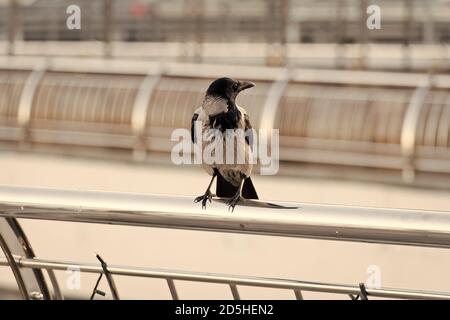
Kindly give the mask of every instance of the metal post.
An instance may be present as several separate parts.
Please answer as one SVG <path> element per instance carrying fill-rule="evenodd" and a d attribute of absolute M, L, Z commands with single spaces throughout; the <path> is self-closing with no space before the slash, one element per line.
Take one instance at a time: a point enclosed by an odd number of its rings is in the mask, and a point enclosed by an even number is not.
<path fill-rule="evenodd" d="M 9 3 L 9 10 L 8 31 L 8 55 L 14 55 L 15 51 L 15 46 L 16 36 L 18 31 L 19 17 L 19 10 L 20 10 L 18 1 L 16 0 L 10 0 Z"/>
<path fill-rule="evenodd" d="M 41 63 L 37 64 L 26 80 L 24 87 L 22 91 L 19 103 L 17 121 L 22 130 L 22 134 L 21 141 L 22 146 L 26 146 L 30 141 L 30 125 L 33 100 L 35 93 L 40 82 L 44 76 L 47 68 L 48 67 L 46 61 Z"/>
<path fill-rule="evenodd" d="M 146 156 L 146 135 L 147 115 L 150 101 L 153 93 L 161 77 L 162 73 L 161 68 L 156 72 L 149 72 L 140 85 L 133 107 L 131 124 L 133 133 L 136 138 L 136 142 L 133 151 L 133 158 L 138 161 L 144 160 Z"/>
<path fill-rule="evenodd" d="M 286 49 L 288 20 L 290 0 L 266 0 L 266 7 L 267 17 L 265 23 L 267 49 L 266 58 L 266 64 L 271 65 L 279 66 L 286 64 Z"/>
<path fill-rule="evenodd" d="M 194 26 L 193 30 L 194 34 L 194 62 L 201 62 L 203 55 L 203 44 L 205 40 L 205 36 L 204 32 L 205 28 L 205 5 L 204 0 L 192 0 L 191 4 L 194 22 Z"/>
<path fill-rule="evenodd" d="M 404 158 L 404 165 L 402 171 L 403 180 L 408 183 L 412 183 L 415 178 L 415 167 L 414 162 L 417 132 L 417 127 L 420 115 L 421 112 L 429 91 L 432 84 L 432 79 L 430 75 L 422 84 L 417 87 L 412 96 L 404 117 L 401 135 L 401 142 L 402 154 Z"/>
<path fill-rule="evenodd" d="M 286 16 L 287 23 L 286 28 L 286 42 L 289 43 L 297 43 L 301 42 L 301 32 L 299 20 L 295 19 L 293 14 L 295 2 L 288 1 Z"/>
<path fill-rule="evenodd" d="M 335 33 L 336 31 L 336 41 L 335 60 L 335 64 L 336 68 L 343 68 L 345 65 L 344 56 L 345 52 L 344 37 L 344 26 L 345 20 L 343 17 L 343 8 L 344 4 L 343 0 L 336 0 L 335 4 L 336 14 L 335 26 L 336 26 Z"/>
<path fill-rule="evenodd" d="M 279 17 L 280 15 L 279 30 L 279 41 L 280 45 L 279 60 L 279 66 L 286 65 L 287 51 L 287 30 L 288 28 L 290 0 L 280 0 Z"/>
<path fill-rule="evenodd" d="M 295 296 L 297 300 L 304 300 L 301 290 L 297 289 L 295 289 L 294 292 Z"/>
<path fill-rule="evenodd" d="M 262 112 L 259 128 L 264 129 L 273 129 L 275 125 L 275 121 L 277 116 L 277 111 L 279 107 L 280 101 L 284 93 L 289 82 L 290 76 L 290 72 L 286 69 L 273 83 L 269 90 Z"/>
<path fill-rule="evenodd" d="M 367 45 L 369 35 L 367 25 L 366 27 L 367 9 L 368 5 L 367 0 L 360 0 L 360 24 L 359 31 L 360 29 L 359 37 L 360 35 L 359 48 L 359 67 L 363 69 L 366 68 L 367 49 L 368 43 Z"/>
<path fill-rule="evenodd" d="M 404 0 L 404 11 L 405 9 L 403 28 L 403 36 L 404 40 L 403 47 L 403 67 L 407 70 L 411 68 L 411 47 L 413 27 L 413 2 L 410 0 Z"/>
<path fill-rule="evenodd" d="M 0 246 L 4 253 L 16 280 L 20 292 L 23 298 L 31 300 L 38 299 L 51 299 L 51 295 L 41 269 L 26 269 L 21 267 L 16 261 L 16 257 L 34 258 L 35 256 L 30 244 L 18 222 L 15 218 L 6 218 L 2 217 L 0 220 Z M 52 271 L 48 270 L 49 274 L 52 274 L 53 279 L 52 282 L 54 284 L 55 295 L 57 299 L 61 298 L 61 294 L 56 282 L 53 282 L 55 278 Z"/>
<path fill-rule="evenodd" d="M 423 42 L 427 44 L 433 44 L 436 42 L 435 33 L 434 18 L 432 10 L 433 6 L 429 4 L 430 3 L 424 1 L 422 4 L 423 5 L 424 17 L 425 17 L 423 29 L 424 31 L 423 38 Z"/>
<path fill-rule="evenodd" d="M 167 281 L 168 286 L 173 300 L 179 300 L 179 297 L 173 279 L 166 279 Z"/>
<path fill-rule="evenodd" d="M 241 300 L 239 292 L 237 288 L 236 284 L 229 284 L 230 290 L 231 288 L 232 295 L 234 300 Z"/>
<path fill-rule="evenodd" d="M 274 0 L 265 0 L 266 14 L 265 19 L 265 23 L 263 24 L 264 32 L 264 36 L 266 45 L 266 49 L 265 56 L 266 64 L 269 65 L 273 64 L 273 59 L 274 43 L 275 41 L 273 35 L 274 30 L 276 30 L 277 26 L 277 18 L 276 16 L 277 12 Z"/>
<path fill-rule="evenodd" d="M 103 0 L 103 36 L 104 52 L 104 56 L 108 58 L 112 56 L 112 43 L 111 45 L 113 30 L 113 16 L 112 18 L 113 10 L 113 5 L 112 0 Z"/>

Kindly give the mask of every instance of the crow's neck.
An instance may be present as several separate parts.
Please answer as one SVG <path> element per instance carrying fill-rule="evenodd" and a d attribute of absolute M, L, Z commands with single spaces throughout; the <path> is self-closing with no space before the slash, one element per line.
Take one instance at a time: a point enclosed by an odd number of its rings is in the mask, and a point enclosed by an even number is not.
<path fill-rule="evenodd" d="M 228 129 L 236 129 L 241 118 L 241 115 L 236 105 L 233 101 L 227 101 L 227 108 L 226 112 L 222 112 L 214 115 L 209 115 L 209 121 L 212 128 L 218 129 L 223 132 Z"/>
<path fill-rule="evenodd" d="M 212 96 L 208 95 L 204 98 L 202 105 L 203 110 L 208 116 L 213 115 L 214 115 L 225 112 L 228 110 L 228 100 L 221 97 Z"/>

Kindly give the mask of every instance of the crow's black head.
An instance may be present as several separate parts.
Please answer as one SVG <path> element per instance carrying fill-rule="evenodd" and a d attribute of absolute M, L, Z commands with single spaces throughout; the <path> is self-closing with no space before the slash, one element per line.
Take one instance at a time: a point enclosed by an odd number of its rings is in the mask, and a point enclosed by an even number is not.
<path fill-rule="evenodd" d="M 220 78 L 213 81 L 210 85 L 206 93 L 207 96 L 211 96 L 223 98 L 229 101 L 234 102 L 236 97 L 240 91 L 253 87 L 255 83 L 244 81 L 239 81 L 224 77 L 225 78 Z"/>

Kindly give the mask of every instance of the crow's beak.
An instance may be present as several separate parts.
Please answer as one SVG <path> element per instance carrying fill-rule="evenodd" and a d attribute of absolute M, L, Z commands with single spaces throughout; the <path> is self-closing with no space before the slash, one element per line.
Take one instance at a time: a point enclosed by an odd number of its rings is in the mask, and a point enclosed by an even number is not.
<path fill-rule="evenodd" d="M 239 90 L 238 90 L 239 92 L 249 88 L 251 88 L 255 86 L 255 84 L 251 82 L 247 81 L 240 81 L 239 84 Z"/>

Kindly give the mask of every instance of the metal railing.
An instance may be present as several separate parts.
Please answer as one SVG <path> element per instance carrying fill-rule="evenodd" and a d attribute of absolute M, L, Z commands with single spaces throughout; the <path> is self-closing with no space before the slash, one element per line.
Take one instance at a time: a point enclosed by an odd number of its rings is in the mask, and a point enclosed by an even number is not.
<path fill-rule="evenodd" d="M 83 32 L 68 30 L 65 23 L 67 17 L 66 8 L 74 3 L 67 0 L 54 1 L 39 0 L 26 3 L 17 0 L 0 3 L 4 15 L 0 14 L 0 26 L 5 25 L 4 32 L 8 32 L 12 40 L 17 37 L 32 40 L 105 40 L 118 39 L 126 41 L 222 41 L 229 42 L 238 41 L 253 42 L 257 41 L 276 42 L 355 42 L 360 43 L 372 39 L 378 41 L 409 41 L 430 43 L 448 40 L 447 28 L 450 9 L 448 2 L 437 0 L 430 1 L 428 6 L 421 1 L 408 0 L 384 1 L 378 4 L 383 12 L 383 28 L 377 33 L 371 34 L 353 26 L 357 23 L 364 25 L 368 16 L 367 7 L 371 4 L 364 0 L 334 0 L 314 1 L 308 0 L 224 1 L 185 0 L 173 1 L 155 1 L 137 4 L 130 0 L 79 0 L 75 3 L 81 7 Z M 8 15 L 13 15 L 15 19 L 9 19 Z"/>
<path fill-rule="evenodd" d="M 18 0 L 10 0 L 8 5 L 0 3 L 0 39 L 5 39 L 4 52 L 10 54 L 27 55 L 31 54 L 70 55 L 138 56 L 150 58 L 211 62 L 215 61 L 233 63 L 237 61 L 271 65 L 291 65 L 344 68 L 386 68 L 432 70 L 440 69 L 448 71 L 448 51 L 450 6 L 446 2 L 435 0 L 428 6 L 422 1 L 405 0 L 385 1 L 379 4 L 383 11 L 382 30 L 369 30 L 365 28 L 369 3 L 365 0 L 342 1 L 276 0 L 238 2 L 193 0 L 185 1 L 153 1 L 149 3 L 136 3 L 132 1 L 96 0 L 78 0 L 77 5 L 81 6 L 82 30 L 68 30 L 66 26 L 66 8 L 74 3 L 67 0 L 53 1 L 40 0 L 24 3 Z M 384 47 L 377 44 L 382 43 L 389 44 L 397 43 L 392 52 L 392 46 Z M 308 45 L 325 43 L 332 45 L 325 47 Z M 372 51 L 382 52 L 382 56 L 372 55 Z M 423 44 L 418 51 L 414 44 Z"/>
<path fill-rule="evenodd" d="M 234 214 L 228 213 L 222 199 L 215 199 L 206 212 L 194 204 L 191 197 L 153 195 L 109 192 L 82 191 L 0 186 L 0 244 L 7 258 L 0 260 L 0 265 L 10 265 L 24 299 L 61 299 L 62 295 L 53 272 L 57 270 L 65 270 L 69 267 L 77 267 L 81 272 L 102 273 L 102 267 L 92 264 L 36 258 L 26 237 L 16 219 L 37 219 L 73 222 L 81 222 L 177 229 L 236 233 L 331 240 L 446 248 L 450 248 L 450 212 L 355 207 L 293 203 L 268 203 L 260 201 L 245 201 Z M 240 299 L 238 285 L 286 289 L 292 290 L 296 299 L 303 299 L 302 292 L 309 291 L 357 295 L 362 292 L 359 286 L 302 281 L 287 279 L 279 279 L 161 269 L 141 268 L 126 266 L 108 266 L 110 274 L 139 277 L 160 278 L 166 280 L 173 299 L 180 298 L 176 289 L 176 280 L 218 283 L 229 285 L 234 299 Z M 366 288 L 367 294 L 372 297 L 426 299 L 450 298 L 450 292 L 431 292 L 427 291 L 379 288 Z M 43 270 L 49 273 L 53 290 L 45 282 Z"/>

